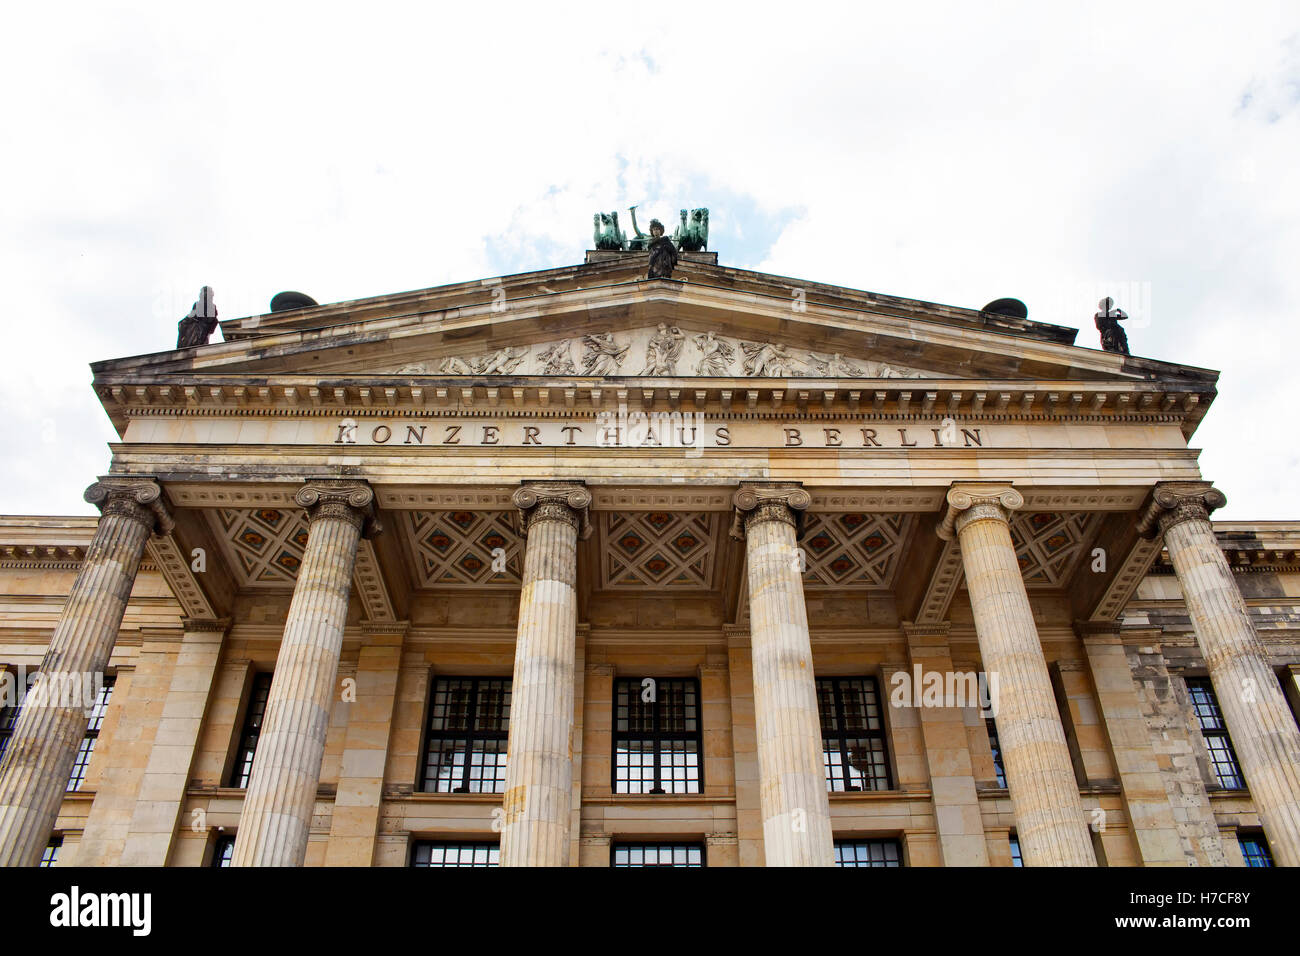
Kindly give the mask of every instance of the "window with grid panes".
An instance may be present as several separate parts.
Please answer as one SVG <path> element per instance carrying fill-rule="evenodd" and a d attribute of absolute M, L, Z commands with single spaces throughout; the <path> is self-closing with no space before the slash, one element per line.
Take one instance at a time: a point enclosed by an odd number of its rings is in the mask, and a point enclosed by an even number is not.
<path fill-rule="evenodd" d="M 1219 784 L 1226 789 L 1245 789 L 1244 779 L 1210 680 L 1206 678 L 1188 678 L 1186 682 L 1193 707 Z"/>
<path fill-rule="evenodd" d="M 233 852 L 236 839 L 234 835 L 224 835 L 217 838 L 214 844 L 214 851 L 210 866 L 214 868 L 229 868 L 232 864 Z"/>
<path fill-rule="evenodd" d="M 499 844 L 482 842 L 450 842 L 420 841 L 412 844 L 411 867 L 491 867 L 499 865 Z"/>
<path fill-rule="evenodd" d="M 474 793 L 499 793 L 504 791 L 512 682 L 511 678 L 458 678 L 436 678 L 432 683 L 421 789 L 427 792 Z"/>
<path fill-rule="evenodd" d="M 43 851 L 38 867 L 51 867 L 56 864 L 63 842 L 63 838 L 60 834 L 51 837 Z"/>
<path fill-rule="evenodd" d="M 93 706 L 86 730 L 78 750 L 76 757 L 66 788 L 70 792 L 79 790 L 84 782 L 90 760 L 93 754 L 108 704 L 112 694 L 115 678 L 105 676 Z"/>
<path fill-rule="evenodd" d="M 1238 839 L 1243 856 L 1248 867 L 1270 867 L 1274 866 L 1273 860 L 1264 836 L 1260 833 L 1244 833 L 1238 833 Z"/>
<path fill-rule="evenodd" d="M 699 868 L 705 865 L 704 847 L 699 844 L 667 843 L 638 843 L 634 844 L 612 844 L 611 849 L 611 867 L 682 867 Z"/>
<path fill-rule="evenodd" d="M 1020 844 L 1017 835 L 1011 834 L 1009 837 L 1009 842 L 1013 867 L 1024 867 Z"/>
<path fill-rule="evenodd" d="M 255 754 L 264 718 L 273 675 L 272 673 L 259 673 L 254 676 L 236 753 L 229 780 L 229 786 L 236 788 L 246 788 L 249 782 Z"/>
<path fill-rule="evenodd" d="M 902 867 L 901 846 L 897 840 L 889 839 L 856 839 L 854 840 L 835 840 L 834 845 L 836 865 L 842 867 Z"/>
<path fill-rule="evenodd" d="M 699 714 L 699 686 L 695 679 L 628 678 L 615 680 L 612 784 L 614 793 L 642 794 L 697 793 L 702 792 L 702 735 Z"/>
<path fill-rule="evenodd" d="M 872 790 L 888 790 L 892 788 L 881 706 L 876 681 L 870 677 L 819 678 L 816 683 L 823 742 L 823 755 L 828 789 L 833 792 Z"/>
<path fill-rule="evenodd" d="M 1000 787 L 1006 788 L 1007 784 L 999 737 L 994 718 L 986 716 L 985 720 L 995 773 L 996 784 Z"/>
<path fill-rule="evenodd" d="M 15 681 L 12 685 L 13 695 L 13 706 L 5 706 L 0 703 L 0 761 L 2 759 L 12 733 L 22 709 L 22 700 L 26 689 L 18 686 L 14 677 L 11 673 L 7 679 Z"/>

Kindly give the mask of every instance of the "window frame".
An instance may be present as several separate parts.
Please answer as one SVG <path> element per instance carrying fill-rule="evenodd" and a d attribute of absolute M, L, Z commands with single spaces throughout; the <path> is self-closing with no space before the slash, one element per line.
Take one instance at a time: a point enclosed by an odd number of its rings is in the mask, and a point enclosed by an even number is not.
<path fill-rule="evenodd" d="M 984 720 L 994 768 L 994 782 L 999 788 L 1004 789 L 1008 787 L 1006 774 L 1005 763 L 999 734 L 996 726 L 995 717 L 985 715 Z"/>
<path fill-rule="evenodd" d="M 815 677 L 815 684 L 825 777 L 828 793 L 857 793 L 894 791 L 897 785 L 894 772 L 884 701 L 880 689 L 880 682 L 873 674 Z M 847 740 L 852 739 L 878 739 L 884 760 L 884 787 L 851 786 L 852 781 L 847 768 L 851 767 Z M 874 695 L 879 727 L 876 731 L 866 728 L 860 731 L 849 731 L 845 717 L 843 685 L 852 681 L 866 682 Z M 834 716 L 834 732 L 828 735 L 825 716 L 822 712 L 822 696 L 821 688 L 822 684 L 831 684 L 836 712 Z M 844 771 L 838 781 L 843 782 L 843 789 L 835 789 L 834 764 L 826 759 L 826 754 L 831 752 L 827 742 L 838 742 L 839 766 Z M 864 778 L 875 782 L 877 778 L 861 773 Z"/>
<path fill-rule="evenodd" d="M 479 839 L 412 839 L 407 858 L 407 868 L 490 868 L 499 866 L 500 841 Z M 432 849 L 436 847 L 445 850 L 455 848 L 459 853 L 468 850 L 472 853 L 482 847 L 488 850 L 488 862 L 484 864 L 471 863 L 437 864 L 416 862 L 419 850 L 426 847 Z M 493 861 L 493 850 L 496 857 Z"/>
<path fill-rule="evenodd" d="M 77 752 L 65 786 L 65 793 L 81 792 L 87 778 L 90 767 L 114 692 L 116 681 L 116 674 L 104 674 L 82 739 L 79 743 Z"/>
<path fill-rule="evenodd" d="M 678 840 L 619 840 L 610 842 L 610 868 L 708 868 L 707 844 L 702 841 Z M 617 862 L 619 850 L 629 850 L 639 848 L 644 852 L 653 849 L 657 854 L 665 850 L 671 851 L 681 848 L 699 853 L 699 864 L 690 862 L 680 865 L 672 863 L 635 864 L 631 863 L 621 864 Z"/>
<path fill-rule="evenodd" d="M 0 674 L 9 674 L 13 678 L 15 694 L 15 703 L 11 706 L 0 706 L 0 761 L 2 761 L 25 703 L 27 688 L 19 682 L 19 674 L 16 669 L 6 666 L 0 666 Z M 36 671 L 29 671 L 28 675 L 34 675 Z"/>
<path fill-rule="evenodd" d="M 1211 680 L 1208 676 L 1185 676 L 1184 682 L 1196 724 L 1206 748 L 1216 785 L 1224 791 L 1242 792 L 1248 789 L 1239 758 L 1233 745 L 1228 727 Z M 1204 702 L 1212 708 L 1214 712 L 1210 719 L 1217 719 L 1218 727 L 1206 727 L 1207 717 L 1201 713 L 1197 697 L 1198 691 L 1204 695 Z M 1227 762 L 1216 758 L 1223 756 L 1231 763 L 1232 777 L 1238 785 L 1225 784 L 1221 768 Z M 1222 741 L 1223 747 L 1217 750 L 1212 742 Z"/>
<path fill-rule="evenodd" d="M 457 795 L 480 793 L 503 793 L 513 694 L 513 675 L 484 675 L 478 676 L 443 674 L 433 674 L 429 682 L 423 721 L 422 742 L 415 792 Z M 439 682 L 470 681 L 471 691 L 466 710 L 472 723 L 476 723 L 480 689 L 483 682 L 501 682 L 510 701 L 504 705 L 503 729 L 499 731 L 470 730 L 462 731 L 434 731 L 432 724 Z M 459 786 L 451 789 L 430 789 L 430 782 L 436 783 L 436 777 L 430 778 L 430 750 L 436 741 L 462 741 L 467 743 L 466 756 L 472 758 L 474 741 L 497 741 L 503 746 L 496 752 L 500 759 L 497 766 L 502 770 L 498 789 L 470 790 L 471 776 L 474 765 L 473 759 L 465 759 Z"/>
<path fill-rule="evenodd" d="M 247 686 L 243 710 L 232 756 L 230 769 L 226 777 L 226 786 L 232 789 L 246 790 L 251 779 L 256 753 L 264 723 L 274 676 L 274 670 L 253 672 Z M 258 697 L 259 687 L 264 681 L 266 689 L 265 698 L 260 701 L 260 712 L 256 714 L 257 724 L 250 732 L 250 722 L 253 718 L 255 704 L 259 703 Z M 253 740 L 251 748 L 246 745 L 251 733 Z"/>
<path fill-rule="evenodd" d="M 64 838 L 62 833 L 53 833 L 43 849 L 41 860 L 37 863 L 37 868 L 50 868 L 57 865 L 60 853 L 64 844 Z"/>
<path fill-rule="evenodd" d="M 646 675 L 635 677 L 615 677 L 611 689 L 611 728 L 610 732 L 611 760 L 611 793 L 618 796 L 702 796 L 705 789 L 703 710 L 700 680 L 696 677 L 653 677 Z M 648 741 L 653 744 L 654 788 L 637 792 L 630 790 L 619 790 L 619 742 Z M 694 691 L 694 731 L 666 731 L 661 729 L 662 697 L 658 689 L 667 684 L 688 684 Z M 694 742 L 696 759 L 695 778 L 687 781 L 688 789 L 682 791 L 669 791 L 663 787 L 665 778 L 663 773 L 661 745 L 666 742 Z M 629 705 L 633 698 L 639 700 L 643 683 L 648 678 L 655 682 L 656 694 L 653 703 L 653 730 L 645 732 L 633 732 L 630 725 L 627 731 L 619 732 L 619 696 L 622 685 L 629 688 Z M 688 788 L 692 783 L 696 789 Z"/>
<path fill-rule="evenodd" d="M 213 841 L 212 856 L 208 864 L 208 868 L 230 868 L 233 864 L 233 852 L 237 833 L 218 833 Z M 223 848 L 229 845 L 229 854 L 224 853 Z"/>
<path fill-rule="evenodd" d="M 896 837 L 847 837 L 834 839 L 834 846 L 835 866 L 841 868 L 906 868 L 906 863 L 902 840 Z M 856 861 L 851 865 L 847 865 L 842 861 L 841 848 L 867 846 L 877 846 L 893 848 L 896 852 L 896 863 L 888 861 L 878 864 L 873 861 L 862 864 Z"/>
<path fill-rule="evenodd" d="M 1247 867 L 1252 868 L 1271 868 L 1276 866 L 1272 853 L 1265 834 L 1260 830 L 1238 830 L 1236 835 L 1243 858 Z M 1252 853 L 1247 850 L 1248 844 L 1257 848 L 1258 852 Z M 1265 862 L 1252 862 L 1252 860 L 1262 860 Z"/>

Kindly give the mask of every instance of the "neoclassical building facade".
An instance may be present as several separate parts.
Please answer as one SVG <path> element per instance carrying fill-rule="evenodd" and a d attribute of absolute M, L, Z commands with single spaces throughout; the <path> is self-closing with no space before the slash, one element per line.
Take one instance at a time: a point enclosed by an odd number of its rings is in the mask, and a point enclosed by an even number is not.
<path fill-rule="evenodd" d="M 1216 395 L 1217 372 L 1077 346 L 1073 328 L 728 268 L 711 253 L 682 252 L 671 278 L 646 278 L 647 254 L 603 251 L 579 265 L 323 306 L 312 304 L 221 322 L 224 341 L 96 363 L 93 387 L 118 432 L 109 469 L 86 490 L 100 517 L 0 517 L 0 864 L 111 866 L 640 866 L 1197 866 L 1300 865 L 1300 523 L 1214 523 L 1225 496 L 1199 471 L 1193 435 Z"/>

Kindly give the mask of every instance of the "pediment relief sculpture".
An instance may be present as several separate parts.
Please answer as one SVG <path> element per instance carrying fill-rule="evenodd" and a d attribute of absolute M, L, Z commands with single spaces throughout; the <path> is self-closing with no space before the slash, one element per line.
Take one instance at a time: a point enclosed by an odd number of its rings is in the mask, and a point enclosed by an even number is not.
<path fill-rule="evenodd" d="M 691 335 L 676 326 L 660 323 L 657 327 L 623 332 L 593 333 L 557 341 L 501 348 L 494 351 L 407 364 L 379 374 L 517 375 L 646 376 L 681 376 L 778 378 L 785 377 L 852 378 L 905 378 L 946 377 L 940 373 L 853 356 L 800 349 L 779 342 L 742 340 L 710 331 Z M 644 363 L 638 368 L 628 357 L 644 354 Z"/>

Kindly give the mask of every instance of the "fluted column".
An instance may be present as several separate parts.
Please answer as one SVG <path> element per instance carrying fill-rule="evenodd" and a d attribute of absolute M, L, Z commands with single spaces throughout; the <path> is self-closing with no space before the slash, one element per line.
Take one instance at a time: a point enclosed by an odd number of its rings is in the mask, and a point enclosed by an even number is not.
<path fill-rule="evenodd" d="M 84 497 L 103 512 L 41 665 L 37 682 L 29 692 L 0 767 L 0 866 L 36 866 L 55 823 L 78 748 L 87 728 L 90 701 L 83 700 L 81 689 L 101 678 L 114 646 L 149 534 L 171 532 L 172 521 L 163 504 L 160 486 L 153 479 L 109 477 L 89 486 Z"/>
<path fill-rule="evenodd" d="M 808 492 L 797 486 L 757 483 L 744 485 L 732 499 L 737 513 L 731 534 L 746 541 L 755 714 L 765 855 L 767 866 L 834 866 L 834 849 L 823 757 L 823 748 L 800 563 L 796 542 L 800 514 L 812 501 Z"/>
<path fill-rule="evenodd" d="M 357 547 L 363 531 L 373 531 L 373 491 L 361 481 L 309 481 L 295 494 L 295 502 L 308 510 L 309 533 L 277 658 L 262 729 L 239 824 L 232 861 L 233 866 L 301 866 L 305 858 L 336 681 Z"/>
<path fill-rule="evenodd" d="M 1206 482 L 1171 482 L 1157 485 L 1139 530 L 1149 535 L 1162 534 L 1191 618 L 1192 624 L 1233 744 L 1276 862 L 1285 866 L 1300 866 L 1300 735 L 1224 555 L 1218 546 L 1208 514 L 1226 503 L 1225 496 Z"/>
<path fill-rule="evenodd" d="M 995 715 L 1023 859 L 1027 866 L 1096 866 L 1096 860 L 1081 804 L 1077 784 L 1045 660 L 1010 533 L 1009 512 L 1023 506 L 1023 497 L 1009 486 L 955 485 L 947 494 L 948 509 L 939 531 L 941 538 L 958 538 L 984 669 L 998 689 Z"/>
<path fill-rule="evenodd" d="M 526 484 L 514 493 L 513 501 L 520 511 L 526 545 L 514 664 L 500 852 L 500 866 L 564 866 L 569 864 L 570 844 L 577 609 L 575 592 L 578 537 L 588 534 L 587 511 L 592 495 L 577 483 L 540 482 Z"/>

